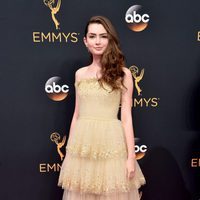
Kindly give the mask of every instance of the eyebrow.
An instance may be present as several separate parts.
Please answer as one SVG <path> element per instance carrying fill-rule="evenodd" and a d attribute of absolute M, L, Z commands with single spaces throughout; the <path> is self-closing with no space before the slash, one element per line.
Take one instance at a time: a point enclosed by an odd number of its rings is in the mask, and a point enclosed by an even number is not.
<path fill-rule="evenodd" d="M 107 33 L 102 33 L 99 35 L 107 35 Z M 89 33 L 87 34 L 96 35 L 96 33 L 95 33 Z"/>

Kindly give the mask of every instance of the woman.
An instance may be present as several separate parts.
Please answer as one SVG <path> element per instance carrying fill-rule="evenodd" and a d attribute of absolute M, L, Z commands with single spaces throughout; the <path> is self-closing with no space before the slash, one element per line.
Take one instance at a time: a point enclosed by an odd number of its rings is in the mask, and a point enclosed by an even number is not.
<path fill-rule="evenodd" d="M 93 16 L 86 25 L 84 42 L 90 54 L 92 62 L 89 66 L 83 67 L 77 70 L 75 74 L 76 101 L 74 114 L 72 120 L 68 142 L 66 148 L 66 155 L 61 168 L 58 184 L 64 189 L 63 200 L 136 200 L 140 199 L 138 190 L 141 185 L 145 184 L 145 179 L 136 160 L 134 150 L 134 135 L 131 112 L 132 103 L 133 83 L 132 75 L 129 69 L 125 68 L 124 57 L 119 46 L 119 41 L 115 30 L 110 21 L 106 18 L 102 16 Z M 121 103 L 121 121 L 117 117 L 120 105 Z"/>

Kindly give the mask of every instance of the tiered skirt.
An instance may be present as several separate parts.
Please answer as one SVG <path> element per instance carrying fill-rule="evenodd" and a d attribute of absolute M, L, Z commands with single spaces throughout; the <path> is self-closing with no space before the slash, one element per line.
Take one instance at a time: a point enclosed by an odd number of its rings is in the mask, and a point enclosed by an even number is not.
<path fill-rule="evenodd" d="M 145 179 L 136 159 L 135 162 L 135 173 L 133 178 L 129 179 L 128 180 L 126 166 L 127 156 L 127 152 L 125 136 L 121 121 L 117 119 L 103 120 L 88 118 L 79 118 L 77 121 L 72 134 L 68 140 L 66 148 L 66 155 L 61 168 L 58 184 L 60 186 L 64 189 L 63 200 L 139 200 L 140 196 L 138 190 L 141 185 L 145 184 Z"/>

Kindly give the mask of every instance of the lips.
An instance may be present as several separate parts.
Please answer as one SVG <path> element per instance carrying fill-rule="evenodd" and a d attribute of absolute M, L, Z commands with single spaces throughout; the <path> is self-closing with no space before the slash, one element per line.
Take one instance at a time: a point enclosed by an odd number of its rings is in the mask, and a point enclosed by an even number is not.
<path fill-rule="evenodd" d="M 102 47 L 96 47 L 98 48 L 94 48 L 97 50 L 102 50 Z"/>

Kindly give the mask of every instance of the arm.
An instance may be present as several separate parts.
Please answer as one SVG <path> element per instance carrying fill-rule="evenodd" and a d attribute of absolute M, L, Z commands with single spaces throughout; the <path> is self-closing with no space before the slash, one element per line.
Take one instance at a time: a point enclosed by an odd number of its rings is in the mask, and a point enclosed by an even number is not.
<path fill-rule="evenodd" d="M 69 137 L 70 137 L 73 131 L 74 127 L 75 124 L 78 118 L 79 110 L 79 98 L 77 92 L 77 88 L 75 91 L 75 106 L 74 113 L 72 119 L 71 125 L 70 126 Z M 78 71 L 76 71 L 75 76 L 75 81 L 79 80 L 78 79 Z"/>
<path fill-rule="evenodd" d="M 123 90 L 121 98 L 121 119 L 122 123 L 125 133 L 126 143 L 127 145 L 128 155 L 127 159 L 131 159 L 135 158 L 135 155 L 134 148 L 135 150 L 134 134 L 133 126 L 132 121 L 132 111 L 131 113 L 132 105 L 133 86 L 133 80 L 132 75 L 129 69 L 125 68 L 124 69 L 125 74 L 124 78 L 124 82 L 123 82 L 127 89 L 128 90 L 124 89 Z"/>

